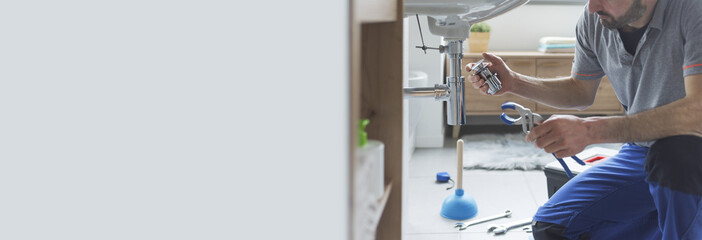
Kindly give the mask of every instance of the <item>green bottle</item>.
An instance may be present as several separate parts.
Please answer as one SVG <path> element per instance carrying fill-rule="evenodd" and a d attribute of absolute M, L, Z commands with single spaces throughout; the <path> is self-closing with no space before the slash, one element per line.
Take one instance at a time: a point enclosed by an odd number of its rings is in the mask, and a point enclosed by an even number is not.
<path fill-rule="evenodd" d="M 369 119 L 361 119 L 359 126 L 359 131 L 358 135 L 359 139 L 359 147 L 362 147 L 366 145 L 367 143 L 367 134 L 365 130 L 366 126 L 370 123 Z"/>

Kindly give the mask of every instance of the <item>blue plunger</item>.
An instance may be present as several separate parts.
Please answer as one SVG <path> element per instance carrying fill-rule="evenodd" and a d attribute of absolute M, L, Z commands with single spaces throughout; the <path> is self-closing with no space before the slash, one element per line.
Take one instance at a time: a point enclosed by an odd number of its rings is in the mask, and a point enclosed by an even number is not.
<path fill-rule="evenodd" d="M 462 188 L 463 158 L 463 140 L 459 139 L 457 142 L 457 156 L 458 162 L 456 188 L 455 192 L 446 198 L 442 204 L 441 215 L 446 218 L 456 220 L 462 220 L 472 218 L 478 213 L 477 205 L 473 197 L 465 193 Z"/>

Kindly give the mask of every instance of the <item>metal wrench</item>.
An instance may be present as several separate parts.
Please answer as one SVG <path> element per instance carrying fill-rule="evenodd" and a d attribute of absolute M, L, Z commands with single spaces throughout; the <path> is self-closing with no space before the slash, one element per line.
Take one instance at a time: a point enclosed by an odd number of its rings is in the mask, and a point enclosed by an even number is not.
<path fill-rule="evenodd" d="M 528 134 L 533 128 L 535 124 L 543 121 L 544 119 L 541 115 L 534 113 L 528 108 L 523 107 L 519 104 L 512 102 L 506 102 L 501 105 L 502 110 L 509 109 L 514 109 L 519 113 L 520 117 L 515 119 L 508 116 L 504 113 L 500 114 L 500 119 L 508 125 L 521 124 L 523 129 L 523 132 Z"/>
<path fill-rule="evenodd" d="M 511 210 L 506 210 L 504 213 L 492 216 L 479 219 L 465 223 L 460 222 L 455 224 L 454 228 L 459 228 L 461 231 L 466 229 L 470 226 L 475 225 L 486 222 L 491 221 L 502 218 L 510 218 L 512 214 Z"/>
<path fill-rule="evenodd" d="M 522 124 L 523 132 L 527 134 L 533 129 L 535 123 L 543 121 L 543 117 L 541 115 L 534 113 L 528 108 L 526 108 L 516 103 L 512 102 L 506 102 L 501 105 L 502 110 L 509 109 L 513 109 L 517 111 L 520 115 L 520 117 L 516 119 L 510 117 L 503 113 L 500 115 L 500 119 L 504 122 L 509 125 L 518 124 Z M 559 162 L 563 168 L 569 178 L 574 178 L 572 173 L 562 158 L 558 158 L 554 153 L 553 155 Z M 570 157 L 580 165 L 586 165 L 581 159 L 574 155 Z"/>
<path fill-rule="evenodd" d="M 525 219 L 524 219 L 503 225 L 495 225 L 491 226 L 488 230 L 488 233 L 492 232 L 496 235 L 505 234 L 508 230 L 526 225 L 528 225 L 532 223 L 532 218 L 527 218 Z"/>

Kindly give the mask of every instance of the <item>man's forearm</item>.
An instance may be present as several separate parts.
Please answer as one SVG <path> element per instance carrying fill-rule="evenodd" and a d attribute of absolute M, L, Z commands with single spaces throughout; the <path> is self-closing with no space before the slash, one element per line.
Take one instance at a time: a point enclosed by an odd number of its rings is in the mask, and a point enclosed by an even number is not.
<path fill-rule="evenodd" d="M 580 81 L 567 77 L 551 79 L 540 79 L 518 74 L 514 74 L 515 86 L 510 92 L 516 95 L 533 100 L 546 105 L 562 109 L 572 109 L 583 110 L 593 104 L 596 89 L 599 81 L 585 85 L 583 81 Z"/>
<path fill-rule="evenodd" d="M 587 128 L 593 143 L 634 142 L 650 141 L 670 136 L 679 135 L 691 135 L 702 136 L 702 103 L 702 99 L 696 98 L 688 97 L 663 106 L 635 114 L 626 116 L 604 117 L 594 117 L 586 118 L 585 124 Z"/>

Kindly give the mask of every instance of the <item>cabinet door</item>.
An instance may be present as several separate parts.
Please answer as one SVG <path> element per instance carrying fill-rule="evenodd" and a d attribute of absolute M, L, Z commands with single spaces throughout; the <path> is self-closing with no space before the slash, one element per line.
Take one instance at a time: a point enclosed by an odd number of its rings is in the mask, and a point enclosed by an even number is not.
<path fill-rule="evenodd" d="M 623 108 L 615 93 L 611 84 L 607 77 L 604 77 L 601 82 L 598 88 L 597 94 L 594 101 L 593 105 L 584 111 L 592 111 L 606 113 L 610 113 L 610 112 L 614 114 L 623 113 Z"/>
<path fill-rule="evenodd" d="M 617 114 L 622 113 L 622 108 L 608 79 L 605 76 L 602 80 L 598 88 L 594 104 L 584 111 L 570 110 L 561 110 L 538 103 L 536 108 L 539 113 L 546 114 Z M 569 59 L 537 59 L 537 77 L 544 78 L 551 78 L 569 76 L 572 66 L 572 59 L 568 58 Z"/>
<path fill-rule="evenodd" d="M 570 76 L 570 72 L 572 67 L 572 58 L 560 58 L 556 59 L 536 59 L 536 76 L 540 78 L 552 78 L 559 77 Z"/>
<path fill-rule="evenodd" d="M 511 94 L 506 94 L 499 96 L 484 95 L 467 82 L 465 97 L 467 113 L 469 115 L 498 115 L 502 113 L 501 106 L 504 102 L 511 101 L 518 103 L 523 106 L 532 109 L 536 109 L 536 103 Z M 535 68 L 534 59 L 504 59 L 507 65 L 514 70 L 523 74 L 533 76 Z M 464 58 L 464 64 L 473 63 L 478 61 L 481 59 L 471 58 Z M 467 77 L 470 73 L 465 71 L 465 68 L 462 74 Z M 498 80 L 500 77 L 498 74 Z"/>
<path fill-rule="evenodd" d="M 528 76 L 535 76 L 536 72 L 536 60 L 532 58 L 506 58 L 508 59 L 503 59 L 509 68 L 514 71 L 521 74 Z"/>

